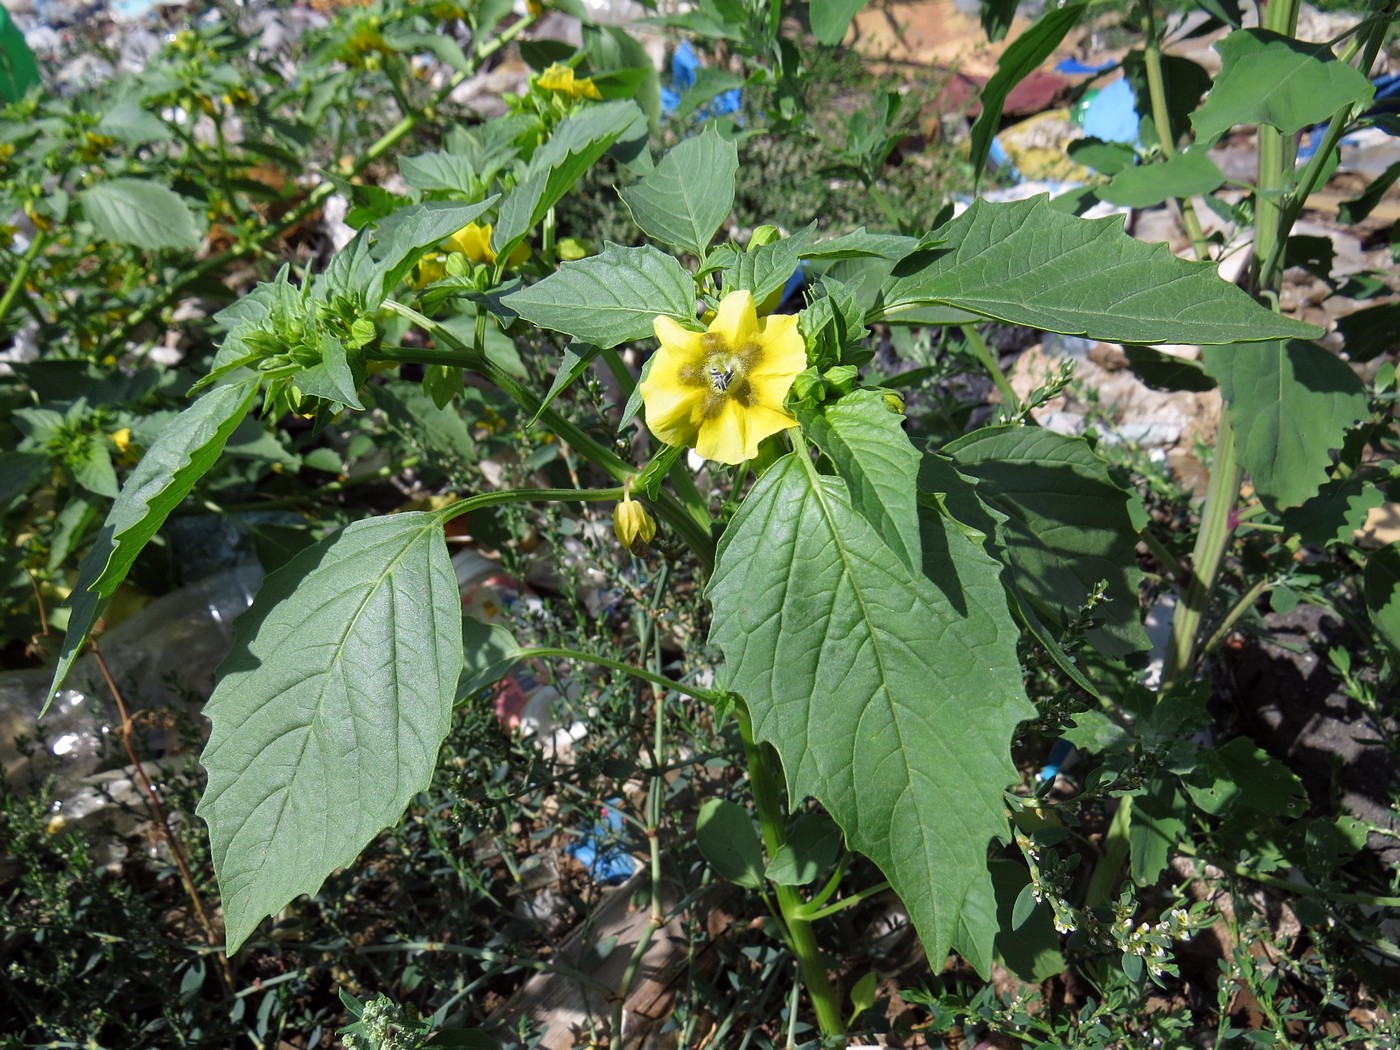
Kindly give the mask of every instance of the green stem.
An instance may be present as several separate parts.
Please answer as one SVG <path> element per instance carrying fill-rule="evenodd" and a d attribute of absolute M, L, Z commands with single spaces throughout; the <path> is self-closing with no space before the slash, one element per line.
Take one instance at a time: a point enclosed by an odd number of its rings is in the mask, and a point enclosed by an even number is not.
<path fill-rule="evenodd" d="M 1182 564 L 1149 529 L 1145 529 L 1139 535 L 1142 541 L 1163 566 L 1165 572 L 1178 581 L 1186 580 L 1189 575 Z"/>
<path fill-rule="evenodd" d="M 892 230 L 903 233 L 904 228 L 898 213 L 889 200 L 887 196 L 873 180 L 865 179 L 864 182 L 866 190 L 883 213 Z"/>
<path fill-rule="evenodd" d="M 1292 138 L 1267 123 L 1258 126 L 1258 165 L 1255 211 L 1255 235 L 1251 273 L 1253 290 L 1260 291 L 1274 288 L 1273 279 L 1265 271 L 1268 259 L 1281 254 L 1287 234 L 1284 192 L 1293 173 L 1294 152 Z M 1295 35 L 1300 0 L 1271 0 L 1264 8 L 1263 28 L 1290 37 Z"/>
<path fill-rule="evenodd" d="M 380 349 L 370 356 L 370 360 L 393 360 L 446 365 L 473 370 L 485 376 L 533 417 L 537 417 L 563 440 L 616 480 L 625 484 L 637 470 L 551 407 L 545 407 L 539 397 L 483 355 L 476 354 L 448 329 L 420 313 L 393 300 L 385 300 L 383 307 L 409 319 L 424 331 L 454 349 L 445 351 L 440 348 L 413 351 Z M 692 550 L 707 574 L 714 569 L 715 545 L 709 531 L 700 525 L 676 496 L 662 489 L 652 506 Z"/>
<path fill-rule="evenodd" d="M 983 337 L 974 325 L 968 324 L 960 327 L 966 341 L 973 351 L 974 355 L 993 381 L 1003 400 L 1008 413 L 1015 413 L 1021 401 L 1014 391 Z"/>
<path fill-rule="evenodd" d="M 1230 515 L 1237 502 L 1243 472 L 1236 459 L 1235 441 L 1226 403 L 1223 407 L 1215 457 L 1202 510 L 1202 518 L 1193 553 L 1191 579 L 1176 608 L 1164 663 L 1161 691 L 1166 691 L 1179 679 L 1193 672 L 1198 632 L 1208 609 L 1209 598 L 1232 533 Z"/>
<path fill-rule="evenodd" d="M 649 779 L 645 830 L 648 843 L 650 867 L 650 907 L 649 920 L 641 932 L 620 981 L 614 1004 L 610 1037 L 610 1050 L 622 1050 L 625 1005 L 642 960 L 656 932 L 665 926 L 665 916 L 661 898 L 662 870 L 660 846 L 660 830 L 664 819 L 663 808 L 666 786 L 664 767 L 664 732 L 665 690 L 656 690 L 654 696 L 655 716 L 651 758 L 652 772 Z M 670 566 L 664 563 L 657 577 L 650 606 L 635 617 L 638 639 L 638 657 L 654 645 L 651 674 L 658 679 L 661 661 L 660 640 L 655 629 L 661 604 L 669 585 Z"/>
<path fill-rule="evenodd" d="M 797 962 L 802 981 L 811 999 L 821 1033 L 826 1040 L 833 1041 L 844 1035 L 845 1029 L 838 1003 L 818 947 L 811 921 L 802 915 L 803 903 L 795 887 L 776 885 L 774 889 L 783 923 L 787 930 L 789 944 Z M 745 751 L 753 796 L 767 853 L 770 858 L 775 857 L 785 843 L 785 810 L 782 800 L 782 790 L 774 769 L 774 764 L 754 737 L 751 716 L 741 700 L 736 702 L 735 710 Z"/>
<path fill-rule="evenodd" d="M 1176 152 L 1171 130 L 1162 63 L 1160 37 L 1150 0 L 1144 0 L 1144 65 L 1146 73 L 1153 120 L 1163 158 L 1170 159 Z M 1180 214 L 1197 259 L 1207 259 L 1209 250 L 1204 231 L 1190 199 L 1180 201 Z"/>
<path fill-rule="evenodd" d="M 890 889 L 890 884 L 886 882 L 881 882 L 864 889 L 833 904 L 814 909 L 804 908 L 801 915 L 809 921 L 813 921 L 833 915 L 872 896 Z"/>
<path fill-rule="evenodd" d="M 488 492 L 456 501 L 434 512 L 444 522 L 487 506 L 523 502 L 592 502 L 615 501 L 623 498 L 624 489 L 619 486 L 605 489 L 567 489 L 533 488 Z"/>
<path fill-rule="evenodd" d="M 1133 803 L 1132 796 L 1123 796 L 1106 837 L 1103 855 L 1095 865 L 1086 893 L 1086 902 L 1091 908 L 1108 904 L 1122 867 L 1128 856 Z"/>
<path fill-rule="evenodd" d="M 1360 112 L 1360 106 L 1350 105 L 1337 111 L 1330 119 L 1321 143 L 1298 178 L 1296 186 L 1281 204 L 1279 223 L 1284 233 L 1292 229 L 1308 198 L 1316 188 L 1330 162 L 1331 154 L 1351 123 Z M 1358 50 L 1363 54 L 1359 70 L 1364 74 L 1369 72 L 1386 34 L 1389 22 L 1388 18 L 1375 20 L 1349 51 L 1354 55 Z M 1280 236 L 1270 244 L 1266 255 L 1258 267 L 1258 287 L 1265 289 L 1276 287 L 1281 276 L 1287 236 Z M 1397 4 L 1393 2 L 1388 7 L 1392 13 Z"/>
<path fill-rule="evenodd" d="M 694 699 L 713 704 L 718 700 L 715 693 L 698 687 L 688 686 L 654 673 L 623 662 L 582 651 L 561 647 L 526 647 L 518 652 L 519 659 L 548 658 L 568 659 L 594 664 L 631 675 L 663 689 L 675 691 Z"/>
<path fill-rule="evenodd" d="M 1269 580 L 1265 579 L 1257 582 L 1239 598 L 1216 630 L 1201 647 L 1200 656 L 1203 659 L 1221 645 L 1240 618 L 1245 614 L 1272 585 Z"/>
<path fill-rule="evenodd" d="M 37 229 L 25 253 L 8 282 L 3 295 L 0 299 L 0 327 L 2 327 L 17 296 L 19 296 L 28 276 L 29 271 L 42 250 L 47 239 L 47 232 L 41 229 Z"/>

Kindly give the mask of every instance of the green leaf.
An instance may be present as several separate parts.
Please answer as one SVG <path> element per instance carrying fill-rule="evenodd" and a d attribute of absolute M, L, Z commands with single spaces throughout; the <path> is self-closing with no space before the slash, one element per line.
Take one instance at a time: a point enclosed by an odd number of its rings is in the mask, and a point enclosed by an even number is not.
<path fill-rule="evenodd" d="M 602 352 L 600 348 L 586 345 L 572 343 L 564 348 L 563 356 L 550 387 L 536 412 L 528 424 L 533 426 L 557 397 L 584 373 L 595 358 Z"/>
<path fill-rule="evenodd" d="M 810 26 L 815 37 L 822 45 L 833 46 L 841 43 L 854 17 L 866 4 L 867 0 L 812 0 L 809 9 Z"/>
<path fill-rule="evenodd" d="M 1131 146 L 1121 143 L 1103 141 L 1096 138 L 1089 137 L 1071 142 L 1067 147 L 1067 153 L 1072 161 L 1105 175 L 1115 175 L 1136 164 L 1137 153 Z"/>
<path fill-rule="evenodd" d="M 93 129 L 96 134 L 108 136 L 129 145 L 138 145 L 169 140 L 174 136 L 166 123 L 134 102 L 126 101 L 117 103 L 102 118 Z"/>
<path fill-rule="evenodd" d="M 1168 862 L 1171 850 L 1186 837 L 1187 825 L 1177 811 L 1177 793 L 1172 782 L 1163 777 L 1152 781 L 1145 792 L 1135 798 L 1129 831 L 1130 867 L 1132 878 L 1139 886 L 1149 886 L 1155 884 Z"/>
<path fill-rule="evenodd" d="M 476 457 L 476 446 L 462 413 L 452 406 L 438 406 L 419 384 L 394 382 L 375 389 L 375 401 L 393 423 L 405 433 L 414 447 L 423 450 L 436 462 L 451 464 L 472 463 Z"/>
<path fill-rule="evenodd" d="M 907 568 L 853 506 L 841 479 L 818 476 L 805 457 L 790 454 L 764 472 L 724 533 L 708 594 L 715 608 L 710 638 L 726 656 L 730 688 L 747 699 L 757 737 L 772 744 L 782 758 L 793 803 L 814 796 L 844 830 L 849 846 L 868 855 L 880 866 L 903 901 L 931 959 L 939 962 L 952 944 L 984 975 L 989 969 L 997 918 L 985 857 L 988 841 L 1008 834 L 1001 789 L 1016 778 L 1008 747 L 1015 726 L 1035 711 L 1025 699 L 1015 648 L 1018 632 L 1009 618 L 996 564 L 958 533 L 950 533 L 937 582 Z"/>
<path fill-rule="evenodd" d="M 472 71 L 472 64 L 467 58 L 462 48 L 453 37 L 444 33 L 428 32 L 406 32 L 397 27 L 387 27 L 384 33 L 385 42 L 393 49 L 407 56 L 424 53 L 431 54 L 445 65 L 457 72 L 466 75 Z"/>
<path fill-rule="evenodd" d="M 1011 26 L 1019 0 L 984 0 L 981 5 L 980 22 L 989 42 L 996 43 L 1003 39 Z"/>
<path fill-rule="evenodd" d="M 1097 583 L 1107 581 L 1108 604 L 1098 606 L 1092 615 L 1103 623 L 1088 630 L 1086 638 L 1105 655 L 1120 656 L 1149 648 L 1138 605 L 1140 574 L 1133 555 L 1138 540 L 1130 509 L 1131 496 L 1112 481 L 1106 465 L 1083 439 L 1068 437 L 1038 428 L 1012 426 L 981 429 L 944 447 L 943 451 L 954 459 L 959 471 L 978 479 L 977 495 L 1008 518 L 1001 530 L 1022 591 L 1061 632 L 1070 624 Z"/>
<path fill-rule="evenodd" d="M 1400 161 L 1395 161 L 1383 173 L 1370 182 L 1358 196 L 1342 203 L 1339 208 L 1338 219 L 1343 223 L 1352 224 L 1364 221 L 1400 177 Z"/>
<path fill-rule="evenodd" d="M 1206 371 L 1217 379 L 1235 434 L 1238 461 L 1249 473 L 1260 496 L 1277 508 L 1297 507 L 1315 496 L 1327 478 L 1332 450 L 1341 448 L 1347 430 L 1368 415 L 1368 405 L 1362 382 L 1348 366 L 1320 346 L 1295 341 L 1208 348 L 1204 356 Z"/>
<path fill-rule="evenodd" d="M 1390 301 L 1358 310 L 1337 320 L 1337 329 L 1344 339 L 1344 350 L 1349 360 L 1356 362 L 1367 362 L 1382 354 L 1400 352 L 1400 301 Z"/>
<path fill-rule="evenodd" d="M 374 307 L 397 287 L 426 252 L 487 212 L 498 199 L 493 196 L 481 202 L 468 204 L 446 201 L 429 201 L 396 210 L 378 224 L 369 248 L 373 264 L 364 276 L 367 282 L 362 289 Z"/>
<path fill-rule="evenodd" d="M 165 427 L 129 476 L 112 507 L 92 547 L 79 566 L 78 579 L 71 595 L 69 621 L 45 706 L 46 710 L 110 599 L 126 577 L 137 555 L 198 481 L 216 462 L 225 444 L 249 410 L 258 392 L 258 377 L 252 377 L 242 382 L 216 388 L 203 396 Z"/>
<path fill-rule="evenodd" d="M 0 507 L 4 506 L 39 483 L 41 479 L 48 477 L 50 473 L 49 457 L 46 452 L 30 449 L 0 452 Z"/>
<path fill-rule="evenodd" d="M 460 701 L 494 684 L 504 678 L 519 660 L 520 647 L 509 631 L 499 624 L 488 624 L 465 615 L 462 619 L 462 642 L 464 657 L 464 666 L 456 687 L 455 698 Z"/>
<path fill-rule="evenodd" d="M 349 864 L 377 833 L 396 822 L 413 796 L 428 787 L 447 731 L 462 662 L 460 596 L 438 516 L 414 512 L 357 522 L 304 551 L 266 579 L 252 608 L 236 621 L 234 648 L 219 669 L 219 683 L 205 708 L 213 727 L 201 760 L 208 773 L 208 787 L 196 811 L 209 825 L 210 844 L 223 902 L 228 950 L 236 951 L 263 918 L 277 912 L 299 894 L 314 894 L 331 871 Z"/>
<path fill-rule="evenodd" d="M 872 969 L 859 979 L 851 989 L 850 998 L 852 1006 L 851 1021 L 853 1022 L 875 1005 L 878 986 L 878 974 Z"/>
<path fill-rule="evenodd" d="M 921 455 L 910 442 L 902 427 L 904 416 L 890 410 L 883 395 L 875 391 L 857 390 L 836 402 L 824 405 L 803 421 L 806 433 L 828 456 L 847 485 L 853 506 L 910 570 L 917 571 L 923 562 L 917 501 Z"/>
<path fill-rule="evenodd" d="M 602 254 L 561 266 L 558 271 L 535 284 L 503 297 L 502 303 L 532 324 L 560 332 L 582 342 L 608 349 L 624 342 L 652 337 L 655 316 L 664 315 L 687 324 L 695 319 L 695 292 L 693 280 L 674 258 L 651 246 L 626 248 L 605 242 Z"/>
<path fill-rule="evenodd" d="M 1197 806 L 1211 815 L 1219 815 L 1239 809 L 1275 816 L 1300 816 L 1307 805 L 1307 794 L 1299 778 L 1281 762 L 1255 746 L 1251 739 L 1240 737 L 1214 749 L 1201 752 L 1194 771 L 1183 779 L 1184 786 Z"/>
<path fill-rule="evenodd" d="M 696 73 L 695 82 L 681 97 L 675 113 L 675 119 L 683 121 L 720 94 L 733 89 L 743 87 L 746 82 L 745 78 L 723 69 L 712 67 L 702 67 Z"/>
<path fill-rule="evenodd" d="M 1215 389 L 1217 384 L 1199 362 L 1163 353 L 1146 346 L 1126 346 L 1125 353 L 1131 370 L 1144 384 L 1155 390 L 1164 391 L 1193 391 L 1202 392 Z"/>
<path fill-rule="evenodd" d="M 1127 167 L 1114 175 L 1106 185 L 1097 189 L 1099 198 L 1114 204 L 1137 208 L 1151 208 L 1170 199 L 1183 199 L 1213 192 L 1224 183 L 1225 177 L 1202 147 L 1177 153 L 1163 162 Z"/>
<path fill-rule="evenodd" d="M 976 479 L 959 472 L 950 460 L 941 455 L 926 455 L 919 466 L 919 502 L 925 571 L 932 575 L 945 554 L 934 540 L 942 536 L 942 525 L 933 526 L 928 523 L 929 515 L 943 516 L 1002 567 L 1004 588 L 1015 616 L 1040 644 L 1045 652 L 1067 676 L 1088 694 L 1107 703 L 1100 690 L 1075 663 L 1059 640 L 1050 632 L 1032 606 L 1027 587 L 1019 581 L 1019 570 L 1008 554 L 1002 536 L 1008 516 L 990 507 L 980 496 Z"/>
<path fill-rule="evenodd" d="M 979 178 L 985 166 L 993 138 L 1000 126 L 1004 104 L 1015 86 L 1037 69 L 1055 50 L 1088 9 L 1087 0 L 1073 0 L 1061 7 L 1049 7 L 1031 26 L 1008 45 L 999 61 L 997 70 L 984 87 L 981 94 L 982 110 L 971 130 L 970 156 L 975 176 Z"/>
<path fill-rule="evenodd" d="M 727 881 L 749 889 L 759 889 L 763 884 L 764 860 L 762 846 L 752 817 L 745 807 L 724 799 L 711 798 L 703 804 L 696 823 L 696 838 L 700 851 L 719 876 Z"/>
<path fill-rule="evenodd" d="M 608 102 L 590 106 L 565 120 L 556 128 L 549 141 L 537 150 L 524 177 L 502 203 L 492 237 L 492 246 L 499 257 L 507 257 L 526 235 L 599 159 L 616 142 L 638 125 L 645 135 L 646 117 L 636 104 L 629 100 Z"/>
<path fill-rule="evenodd" d="M 808 243 L 816 228 L 815 221 L 790 236 L 750 250 L 730 253 L 723 270 L 722 285 L 726 291 L 746 289 L 751 291 L 756 304 L 763 308 L 768 297 L 782 289 L 798 268 Z"/>
<path fill-rule="evenodd" d="M 91 435 L 86 441 L 77 460 L 69 464 L 74 478 L 81 487 L 94 494 L 114 500 L 118 494 L 118 482 L 107 442 Z"/>
<path fill-rule="evenodd" d="M 1298 507 L 1285 509 L 1280 515 L 1285 531 L 1297 534 L 1304 545 L 1320 547 L 1336 543 L 1346 544 L 1351 542 L 1355 532 L 1362 528 L 1370 511 L 1385 504 L 1385 494 L 1359 473 L 1350 473 L 1343 477 L 1336 477 L 1323 484 L 1316 494 Z"/>
<path fill-rule="evenodd" d="M 803 258 L 817 260 L 834 260 L 861 258 L 878 258 L 896 260 L 903 258 L 920 246 L 920 241 L 903 235 L 868 232 L 863 226 L 848 234 L 821 241 L 803 251 Z"/>
<path fill-rule="evenodd" d="M 409 186 L 422 191 L 446 190 L 469 194 L 474 192 L 475 172 L 469 158 L 460 154 L 443 151 L 438 151 L 399 159 L 399 168 L 403 179 Z"/>
<path fill-rule="evenodd" d="M 1162 53 L 1159 57 L 1165 109 L 1171 141 L 1176 144 L 1189 137 L 1191 117 L 1212 85 L 1211 75 L 1203 66 L 1187 57 Z M 1141 100 L 1139 111 L 1145 115 L 1152 109 L 1151 78 L 1142 49 L 1134 49 L 1123 57 L 1123 73 L 1130 83 L 1136 99 Z M 1160 145 L 1155 120 L 1145 120 L 1140 123 L 1140 144 L 1145 150 Z"/>
<path fill-rule="evenodd" d="M 1237 125 L 1269 124 L 1288 136 L 1326 120 L 1345 106 L 1369 104 L 1375 90 L 1366 77 L 1350 65 L 1334 57 L 1327 43 L 1306 43 L 1262 29 L 1235 30 L 1215 45 L 1223 61 L 1210 92 L 1192 119 L 1198 142 L 1212 142 Z"/>
<path fill-rule="evenodd" d="M 146 249 L 171 249 L 193 252 L 202 243 L 203 233 L 195 221 L 188 202 L 170 189 L 153 182 L 135 178 L 119 177 L 105 180 L 77 194 L 84 216 L 94 227 L 98 236 L 110 241 Z"/>
<path fill-rule="evenodd" d="M 780 848 L 768 867 L 766 874 L 767 879 L 779 885 L 799 886 L 811 884 L 835 863 L 842 844 L 841 830 L 825 813 L 813 812 L 800 815 L 789 832 L 786 843 Z"/>
<path fill-rule="evenodd" d="M 1023 864 L 1007 860 L 992 860 L 989 868 L 996 896 L 998 933 L 995 940 L 996 953 L 1007 970 L 1023 981 L 1036 984 L 1064 971 L 1066 965 L 1048 906 L 1035 906 L 1023 922 L 1014 922 L 1015 905 L 1024 891 L 1030 887 L 1030 873 Z"/>
<path fill-rule="evenodd" d="M 711 124 L 702 134 L 685 139 L 667 152 L 651 173 L 634 185 L 622 189 L 621 195 L 638 226 L 652 239 L 700 258 L 704 257 L 711 241 L 733 207 L 738 158 L 736 142 L 721 137 L 716 127 Z"/>
<path fill-rule="evenodd" d="M 357 395 L 357 389 L 364 376 L 364 368 L 358 357 L 353 368 L 342 341 L 328 332 L 320 332 L 320 360 L 296 373 L 296 385 L 302 392 L 358 411 L 364 408 Z"/>
<path fill-rule="evenodd" d="M 1143 244 L 1123 232 L 1121 216 L 1089 221 L 1054 211 L 1045 195 L 1003 204 L 976 200 L 966 212 L 940 229 L 947 242 L 936 248 L 918 251 L 897 264 L 881 290 L 881 299 L 868 320 L 903 320 L 902 313 L 931 305 L 946 305 L 1016 324 L 1121 343 L 1219 343 L 1262 340 L 1289 336 L 1316 337 L 1321 329 L 1274 314 L 1234 286 L 1220 279 L 1213 265 L 1174 258 L 1165 244 Z"/>
<path fill-rule="evenodd" d="M 1372 623 L 1376 630 L 1395 652 L 1400 653 L 1400 550 L 1393 544 L 1370 554 L 1367 561 L 1364 577 L 1365 601 Z"/>

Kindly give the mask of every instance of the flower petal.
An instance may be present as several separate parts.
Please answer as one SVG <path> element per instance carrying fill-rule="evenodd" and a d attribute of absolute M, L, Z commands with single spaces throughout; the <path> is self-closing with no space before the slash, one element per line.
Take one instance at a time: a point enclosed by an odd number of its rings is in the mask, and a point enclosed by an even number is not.
<path fill-rule="evenodd" d="M 762 332 L 758 322 L 752 292 L 741 290 L 729 293 L 721 300 L 715 318 L 709 326 L 709 332 L 721 334 L 732 351 L 738 351 L 742 346 L 761 342 Z"/>
<path fill-rule="evenodd" d="M 808 366 L 805 343 L 798 329 L 798 318 L 794 315 L 769 316 L 765 321 L 760 340 L 763 346 L 763 352 L 748 375 L 752 378 L 785 376 L 794 377 Z"/>
<path fill-rule="evenodd" d="M 654 332 L 663 349 L 677 353 L 686 358 L 693 358 L 696 364 L 702 363 L 704 357 L 703 334 L 683 327 L 670 317 L 658 316 L 653 321 Z"/>

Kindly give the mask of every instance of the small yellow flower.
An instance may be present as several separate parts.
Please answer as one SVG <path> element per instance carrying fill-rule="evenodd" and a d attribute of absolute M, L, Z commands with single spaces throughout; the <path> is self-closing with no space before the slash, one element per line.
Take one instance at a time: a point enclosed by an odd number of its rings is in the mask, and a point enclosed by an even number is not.
<path fill-rule="evenodd" d="M 108 435 L 119 453 L 124 455 L 130 450 L 132 442 L 132 433 L 130 428 L 124 427 Z"/>
<path fill-rule="evenodd" d="M 759 321 L 750 291 L 737 291 L 726 295 L 706 333 L 689 330 L 667 317 L 656 317 L 653 330 L 661 344 L 640 387 L 649 429 L 666 444 L 693 447 L 703 458 L 731 465 L 756 457 L 761 440 L 796 425 L 796 419 L 782 407 L 796 376 L 807 366 L 805 346 L 794 315 L 768 317 Z"/>
<path fill-rule="evenodd" d="M 570 67 L 556 62 L 539 75 L 537 82 L 540 88 L 566 94 L 575 99 L 587 98 L 600 101 L 603 97 L 591 78 L 576 79 L 574 70 Z"/>
<path fill-rule="evenodd" d="M 480 224 L 473 222 L 464 227 L 447 240 L 448 248 L 465 256 L 474 263 L 492 265 L 496 262 L 497 256 L 490 244 L 493 228 L 491 224 Z M 508 266 L 519 265 L 529 258 L 531 251 L 528 245 L 520 244 L 511 253 L 507 261 Z"/>
<path fill-rule="evenodd" d="M 643 506 L 628 495 L 622 501 L 616 504 L 614 512 L 614 524 L 615 532 L 620 542 L 639 557 L 655 536 L 656 528 L 655 522 Z"/>
<path fill-rule="evenodd" d="M 447 272 L 444 257 L 439 253 L 433 252 L 427 254 L 419 261 L 411 278 L 410 282 L 415 289 L 419 290 L 445 277 Z"/>

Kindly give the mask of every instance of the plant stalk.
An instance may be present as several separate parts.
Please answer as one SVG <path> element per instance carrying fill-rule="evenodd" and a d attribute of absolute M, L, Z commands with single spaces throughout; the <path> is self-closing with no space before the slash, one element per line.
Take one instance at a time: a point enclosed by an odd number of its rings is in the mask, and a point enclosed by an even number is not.
<path fill-rule="evenodd" d="M 97 644 L 90 642 L 90 649 L 117 707 L 120 720 L 119 733 L 125 751 L 146 796 L 154 823 L 176 864 L 183 885 L 197 919 L 211 947 L 215 951 L 219 974 L 226 991 L 230 996 L 234 994 L 234 982 L 227 954 L 221 947 L 223 939 L 216 934 L 206 912 L 182 846 L 170 827 L 168 818 L 157 794 L 147 775 L 131 741 L 131 719 L 125 706 L 123 696 Z"/>
<path fill-rule="evenodd" d="M 1236 458 L 1235 440 L 1228 413 L 1228 405 L 1223 405 L 1216 452 L 1202 509 L 1202 517 L 1192 557 L 1192 575 L 1175 611 L 1162 674 L 1162 691 L 1166 691 L 1177 681 L 1193 672 L 1198 633 L 1208 609 L 1209 598 L 1233 530 L 1231 514 L 1236 505 L 1243 472 Z"/>
<path fill-rule="evenodd" d="M 1008 412 L 1014 413 L 1020 407 L 1020 400 L 985 340 L 974 324 L 960 326 L 964 338 L 973 351 L 974 355 L 992 380 L 1002 398 Z"/>
<path fill-rule="evenodd" d="M 3 296 L 0 296 L 0 327 L 2 327 L 15 300 L 19 296 L 34 262 L 41 252 L 47 239 L 47 234 L 44 230 L 36 228 L 33 238 L 6 286 Z"/>
<path fill-rule="evenodd" d="M 1150 0 L 1144 0 L 1143 28 L 1144 32 L 1144 64 L 1148 85 L 1153 121 L 1163 158 L 1170 159 L 1176 152 L 1170 124 L 1162 62 L 1160 36 Z M 1180 214 L 1196 257 L 1201 260 L 1209 258 L 1209 249 L 1204 232 L 1191 200 L 1181 200 Z"/>
<path fill-rule="evenodd" d="M 797 961 L 800 975 L 811 999 L 820 1030 L 825 1040 L 833 1042 L 844 1035 L 845 1029 L 838 1002 L 817 944 L 811 920 L 802 915 L 803 903 L 795 887 L 776 885 L 774 889 L 791 950 Z M 769 857 L 775 857 L 786 841 L 785 826 L 786 817 L 781 788 L 772 761 L 754 737 L 751 716 L 741 700 L 736 702 L 735 710 L 745 751 L 752 791 L 766 850 Z"/>
<path fill-rule="evenodd" d="M 382 348 L 368 357 L 372 360 L 406 361 L 429 364 L 442 364 L 478 372 L 487 378 L 532 416 L 538 418 L 563 440 L 616 480 L 624 484 L 638 471 L 558 412 L 543 405 L 541 398 L 483 355 L 476 354 L 446 328 L 417 311 L 393 300 L 386 300 L 382 306 L 407 318 L 427 333 L 447 344 L 451 349 L 406 350 Z M 707 574 L 714 569 L 715 544 L 707 529 L 702 526 L 675 495 L 661 489 L 653 506 L 658 513 L 694 552 Z"/>

